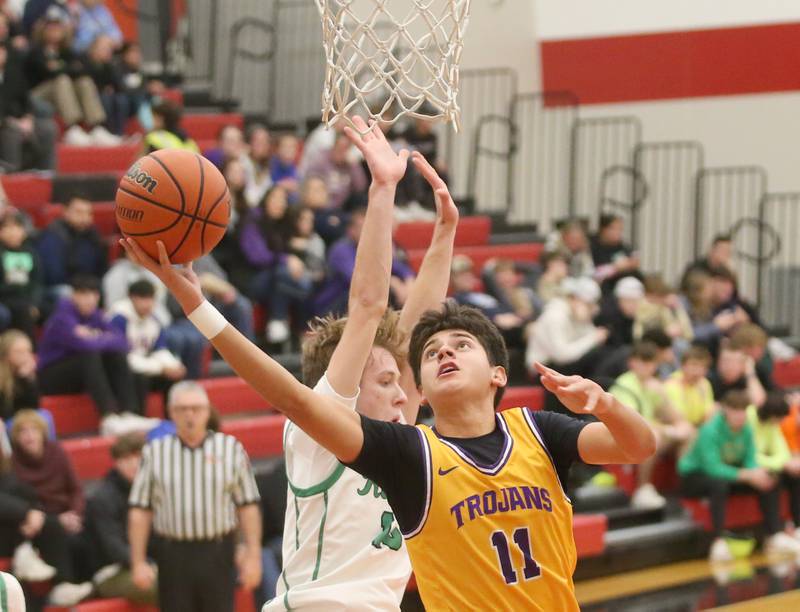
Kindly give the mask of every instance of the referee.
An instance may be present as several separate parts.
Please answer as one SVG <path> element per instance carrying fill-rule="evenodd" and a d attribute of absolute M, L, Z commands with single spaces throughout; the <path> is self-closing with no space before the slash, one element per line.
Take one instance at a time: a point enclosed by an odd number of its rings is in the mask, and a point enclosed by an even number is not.
<path fill-rule="evenodd" d="M 209 430 L 211 407 L 204 389 L 195 382 L 185 381 L 172 386 L 168 398 L 168 409 L 176 428 L 176 434 L 154 440 L 143 448 L 142 464 L 130 491 L 128 526 L 133 582 L 141 588 L 148 588 L 156 576 L 146 557 L 151 525 L 157 536 L 158 595 L 162 612 L 233 612 L 237 566 L 240 580 L 245 589 L 252 589 L 261 582 L 261 523 L 258 492 L 249 460 L 241 444 L 232 436 Z M 243 550 L 236 554 L 236 534 L 237 524 L 242 534 Z"/>

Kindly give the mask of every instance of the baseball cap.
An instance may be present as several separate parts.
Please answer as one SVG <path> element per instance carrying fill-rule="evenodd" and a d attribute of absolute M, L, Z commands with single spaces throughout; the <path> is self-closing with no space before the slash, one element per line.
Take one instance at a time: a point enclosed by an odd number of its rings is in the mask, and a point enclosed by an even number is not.
<path fill-rule="evenodd" d="M 573 297 L 587 303 L 593 304 L 597 302 L 601 295 L 601 290 L 597 283 L 592 279 L 584 277 L 575 278 L 569 277 L 562 282 L 562 289 L 565 294 Z"/>

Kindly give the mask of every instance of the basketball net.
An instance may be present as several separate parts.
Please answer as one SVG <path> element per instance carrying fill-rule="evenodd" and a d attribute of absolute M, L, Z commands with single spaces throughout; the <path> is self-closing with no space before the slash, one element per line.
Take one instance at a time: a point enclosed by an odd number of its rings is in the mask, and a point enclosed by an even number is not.
<path fill-rule="evenodd" d="M 315 0 L 321 16 L 326 66 L 325 82 L 322 97 L 322 120 L 328 127 L 343 119 L 356 129 L 348 117 L 352 114 L 362 114 L 383 124 L 392 124 L 404 117 L 440 119 L 451 123 L 457 132 L 460 126 L 460 111 L 457 100 L 459 81 L 459 65 L 471 0 Z"/>

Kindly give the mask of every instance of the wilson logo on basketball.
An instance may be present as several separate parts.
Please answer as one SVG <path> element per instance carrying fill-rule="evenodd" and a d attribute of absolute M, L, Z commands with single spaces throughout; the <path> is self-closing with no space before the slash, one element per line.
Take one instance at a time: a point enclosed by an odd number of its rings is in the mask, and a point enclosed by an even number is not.
<path fill-rule="evenodd" d="M 135 222 L 140 222 L 143 220 L 144 214 L 143 210 L 139 210 L 117 205 L 117 215 L 119 218 Z"/>
<path fill-rule="evenodd" d="M 138 163 L 135 163 L 128 171 L 125 176 L 131 180 L 131 181 L 141 186 L 150 193 L 153 193 L 159 182 L 146 172 L 142 170 Z"/>

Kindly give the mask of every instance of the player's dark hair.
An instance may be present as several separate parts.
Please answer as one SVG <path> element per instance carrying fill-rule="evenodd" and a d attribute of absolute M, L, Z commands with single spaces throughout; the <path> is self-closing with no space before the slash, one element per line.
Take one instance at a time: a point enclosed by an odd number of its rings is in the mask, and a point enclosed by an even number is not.
<path fill-rule="evenodd" d="M 649 363 L 656 362 L 658 358 L 659 348 L 655 343 L 641 340 L 633 345 L 629 359 L 636 359 L 642 362 Z"/>
<path fill-rule="evenodd" d="M 347 321 L 347 317 L 337 318 L 329 316 L 322 318 L 317 318 L 309 323 L 309 331 L 304 339 L 302 346 L 302 376 L 304 384 L 310 387 L 314 387 L 326 371 L 333 354 L 342 337 Z M 372 345 L 386 349 L 395 359 L 399 368 L 406 355 L 403 349 L 404 335 L 398 327 L 399 313 L 387 309 L 379 325 Z"/>
<path fill-rule="evenodd" d="M 147 298 L 155 296 L 155 288 L 152 282 L 146 279 L 140 279 L 130 284 L 128 290 L 128 295 L 131 297 L 140 297 Z"/>
<path fill-rule="evenodd" d="M 767 421 L 771 419 L 781 419 L 788 415 L 789 411 L 789 405 L 783 392 L 770 392 L 767 397 L 764 403 L 758 410 L 758 416 L 761 421 Z"/>
<path fill-rule="evenodd" d="M 750 398 L 746 391 L 738 390 L 729 390 L 723 395 L 721 402 L 725 407 L 735 410 L 745 410 L 750 404 Z"/>
<path fill-rule="evenodd" d="M 77 274 L 70 279 L 70 286 L 74 292 L 89 291 L 100 293 L 100 282 L 98 278 L 92 275 L 86 274 Z"/>
<path fill-rule="evenodd" d="M 507 372 L 509 368 L 509 358 L 504 339 L 495 325 L 479 309 L 460 305 L 453 300 L 448 299 L 441 310 L 430 310 L 424 313 L 413 330 L 410 341 L 408 358 L 417 386 L 421 385 L 420 369 L 423 349 L 425 345 L 432 336 L 442 331 L 453 330 L 462 330 L 474 336 L 485 350 L 491 366 L 502 366 Z M 504 387 L 498 387 L 495 393 L 494 404 L 498 406 L 505 391 Z"/>

